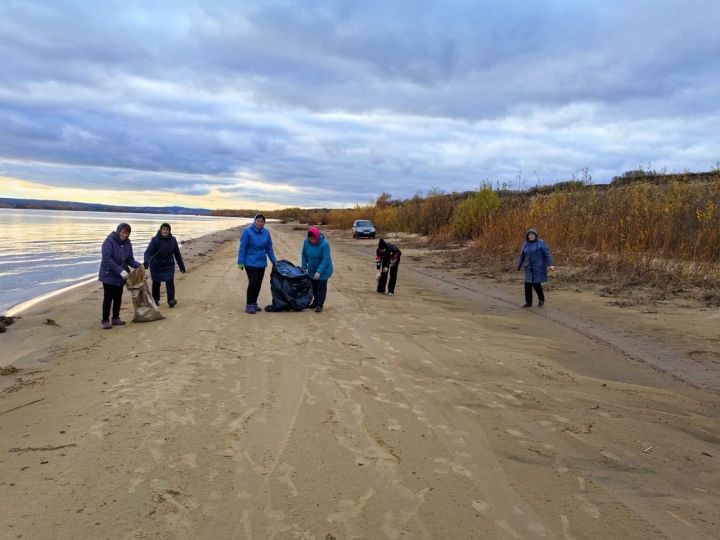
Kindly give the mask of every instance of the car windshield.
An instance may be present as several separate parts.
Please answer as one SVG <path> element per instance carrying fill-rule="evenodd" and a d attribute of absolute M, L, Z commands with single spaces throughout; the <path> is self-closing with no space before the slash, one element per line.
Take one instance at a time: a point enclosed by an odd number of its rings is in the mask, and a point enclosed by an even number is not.
<path fill-rule="evenodd" d="M 371 222 L 366 220 L 361 220 L 363 221 L 357 221 L 356 224 L 357 227 L 372 227 L 372 223 Z"/>

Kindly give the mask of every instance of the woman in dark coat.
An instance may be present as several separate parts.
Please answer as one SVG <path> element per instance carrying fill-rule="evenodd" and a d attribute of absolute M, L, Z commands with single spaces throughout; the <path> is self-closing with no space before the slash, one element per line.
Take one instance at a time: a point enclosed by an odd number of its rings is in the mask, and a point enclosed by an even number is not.
<path fill-rule="evenodd" d="M 389 295 L 394 295 L 401 255 L 401 250 L 395 245 L 387 242 L 383 239 L 380 239 L 376 252 L 377 282 L 377 292 L 381 294 L 385 294 L 386 282 Z M 389 283 L 388 280 L 388 273 L 389 275 Z"/>
<path fill-rule="evenodd" d="M 526 232 L 525 240 L 516 269 L 518 271 L 524 268 L 525 281 L 524 285 L 525 291 L 525 303 L 523 307 L 532 307 L 532 290 L 534 289 L 538 297 L 538 305 L 543 306 L 545 301 L 542 283 L 547 282 L 547 269 L 554 270 L 554 261 L 550 250 L 546 242 L 538 237 L 536 229 L 532 228 Z"/>
<path fill-rule="evenodd" d="M 104 294 L 102 308 L 102 327 L 106 329 L 125 324 L 120 318 L 120 313 L 123 285 L 129 274 L 130 268 L 136 268 L 141 265 L 133 257 L 132 245 L 129 239 L 131 228 L 128 223 L 120 223 L 116 230 L 108 235 L 102 245 L 102 256 L 98 279 L 103 283 Z M 109 318 L 112 307 L 112 319 Z"/>
<path fill-rule="evenodd" d="M 174 273 L 176 260 L 181 273 L 185 273 L 186 269 L 180 252 L 177 240 L 171 235 L 171 226 L 167 223 L 163 223 L 157 233 L 151 240 L 144 254 L 144 266 L 150 269 L 152 281 L 152 295 L 157 305 L 160 301 L 160 295 L 161 283 L 165 282 L 168 304 L 171 309 L 177 304 L 175 297 Z"/>

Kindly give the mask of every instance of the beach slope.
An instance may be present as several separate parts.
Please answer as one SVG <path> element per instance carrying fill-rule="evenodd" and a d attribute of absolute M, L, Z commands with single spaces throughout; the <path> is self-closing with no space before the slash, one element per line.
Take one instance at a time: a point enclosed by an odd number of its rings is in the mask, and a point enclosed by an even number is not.
<path fill-rule="evenodd" d="M 429 268 L 424 257 L 405 249 L 396 297 L 374 293 L 374 245 L 330 231 L 335 267 L 324 312 L 244 314 L 246 276 L 236 268 L 237 231 L 215 234 L 182 247 L 191 272 L 178 279 L 178 307 L 161 306 L 165 320 L 104 330 L 99 329 L 100 287 L 94 283 L 33 307 L 0 338 L 3 361 L 21 367 L 20 376 L 0 394 L 0 500 L 3 538 L 300 538 L 325 540 L 351 538 L 714 538 L 720 531 L 720 377 L 716 311 L 627 312 L 585 294 L 550 291 L 545 311 L 519 309 L 521 289 Z M 304 232 L 287 225 L 271 225 L 277 257 L 298 261 Z M 123 318 L 131 319 L 131 301 L 126 292 Z M 271 302 L 266 278 L 260 305 Z"/>

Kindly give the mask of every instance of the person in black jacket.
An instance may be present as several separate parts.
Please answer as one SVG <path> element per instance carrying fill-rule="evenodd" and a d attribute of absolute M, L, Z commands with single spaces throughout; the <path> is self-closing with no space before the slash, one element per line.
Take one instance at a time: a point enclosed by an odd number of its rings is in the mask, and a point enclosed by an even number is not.
<path fill-rule="evenodd" d="M 389 295 L 394 295 L 401 255 L 401 251 L 395 244 L 387 243 L 384 239 L 380 239 L 376 253 L 377 281 L 377 292 L 381 294 L 385 294 L 386 282 Z M 388 280 L 388 273 L 389 275 L 389 283 Z"/>
<path fill-rule="evenodd" d="M 152 295 L 155 301 L 159 306 L 161 282 L 166 282 L 167 301 L 170 308 L 174 307 L 177 303 L 175 296 L 174 274 L 176 261 L 181 272 L 185 274 L 186 270 L 177 241 L 171 234 L 171 226 L 167 223 L 163 223 L 157 233 L 151 240 L 144 254 L 144 266 L 150 269 L 152 281 Z"/>

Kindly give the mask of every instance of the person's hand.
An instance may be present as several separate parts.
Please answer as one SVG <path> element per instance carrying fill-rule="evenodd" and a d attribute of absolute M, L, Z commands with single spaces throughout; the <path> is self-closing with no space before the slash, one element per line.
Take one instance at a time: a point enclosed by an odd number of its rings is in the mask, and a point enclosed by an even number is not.
<path fill-rule="evenodd" d="M 150 268 L 149 267 L 149 263 L 147 262 L 143 262 L 143 267 L 146 269 Z"/>
<path fill-rule="evenodd" d="M 381 272 L 379 270 L 376 274 L 376 280 L 379 280 L 381 276 Z"/>
<path fill-rule="evenodd" d="M 320 272 L 315 272 L 313 279 L 315 280 L 319 280 L 321 276 Z"/>
<path fill-rule="evenodd" d="M 186 272 L 186 269 L 182 269 L 179 271 L 183 274 L 187 273 Z"/>
<path fill-rule="evenodd" d="M 552 272 L 553 271 L 555 270 L 555 266 L 549 266 L 549 268 Z"/>
<path fill-rule="evenodd" d="M 129 274 L 127 271 L 123 270 L 122 270 L 120 274 L 120 275 L 123 280 L 127 280 L 129 276 Z"/>
<path fill-rule="evenodd" d="M 239 263 L 237 265 L 238 269 L 242 270 L 240 271 L 244 270 L 244 265 Z"/>
<path fill-rule="evenodd" d="M 389 268 L 388 267 L 384 267 L 382 270 L 383 274 L 384 273 L 388 272 Z"/>

